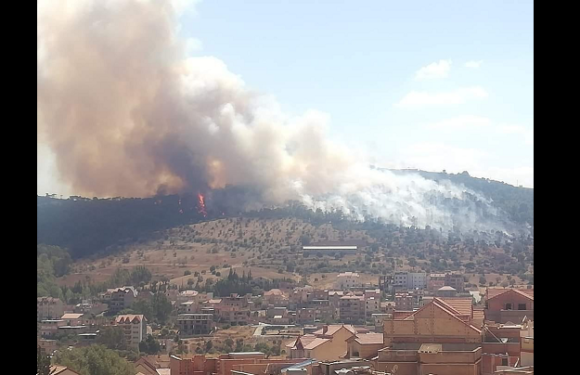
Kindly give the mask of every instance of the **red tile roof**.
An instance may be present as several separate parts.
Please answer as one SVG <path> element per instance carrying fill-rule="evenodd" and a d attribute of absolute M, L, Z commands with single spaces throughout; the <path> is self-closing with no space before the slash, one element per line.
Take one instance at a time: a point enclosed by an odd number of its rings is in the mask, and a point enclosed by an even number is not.
<path fill-rule="evenodd" d="M 530 289 L 502 288 L 487 288 L 486 298 L 489 300 L 507 292 L 514 292 L 519 294 L 531 300 L 535 299 L 534 298 L 534 289 Z"/>

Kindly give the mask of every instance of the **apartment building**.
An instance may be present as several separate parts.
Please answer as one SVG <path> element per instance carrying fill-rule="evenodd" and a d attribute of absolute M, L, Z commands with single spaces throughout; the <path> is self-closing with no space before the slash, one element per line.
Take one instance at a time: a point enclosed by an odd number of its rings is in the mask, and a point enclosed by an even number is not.
<path fill-rule="evenodd" d="M 110 313 L 115 314 L 123 310 L 131 307 L 136 298 L 138 294 L 134 287 L 130 286 L 125 286 L 125 287 L 113 289 L 109 289 L 105 294 L 105 299 L 108 304 Z"/>
<path fill-rule="evenodd" d="M 146 319 L 143 314 L 135 315 L 129 314 L 127 315 L 120 315 L 116 317 L 115 322 L 116 325 L 122 328 L 124 334 L 128 345 L 134 348 L 138 348 L 140 342 L 146 338 L 147 332 L 147 328 Z"/>
<path fill-rule="evenodd" d="M 339 316 L 341 321 L 345 323 L 351 323 L 364 322 L 366 318 L 365 311 L 365 301 L 363 296 L 348 295 L 340 298 L 339 305 Z"/>
<path fill-rule="evenodd" d="M 180 314 L 177 319 L 177 323 L 179 330 L 180 335 L 187 336 L 193 335 L 208 334 L 212 332 L 215 326 L 212 314 Z"/>
<path fill-rule="evenodd" d="M 404 271 L 400 271 L 395 273 L 394 278 L 394 285 L 395 287 L 411 289 L 425 289 L 427 286 L 427 274 L 424 272 L 416 272 L 416 273 Z"/>

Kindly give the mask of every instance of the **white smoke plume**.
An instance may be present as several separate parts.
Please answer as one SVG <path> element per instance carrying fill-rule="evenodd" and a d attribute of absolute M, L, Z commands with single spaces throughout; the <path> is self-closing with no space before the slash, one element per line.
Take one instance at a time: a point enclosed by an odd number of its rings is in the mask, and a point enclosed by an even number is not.
<path fill-rule="evenodd" d="M 482 197 L 472 201 L 465 193 L 467 189 L 447 183 L 439 183 L 414 175 L 400 175 L 371 169 L 365 158 L 339 144 L 329 141 L 327 135 L 328 117 L 314 110 L 296 118 L 285 116 L 274 101 L 250 91 L 240 77 L 229 71 L 225 63 L 213 57 L 186 58 L 186 42 L 177 36 L 177 11 L 183 12 L 185 1 L 139 0 L 52 0 L 38 2 L 37 68 L 37 98 L 39 142 L 46 144 L 54 153 L 60 178 L 79 195 L 147 197 L 157 193 L 204 192 L 229 185 L 250 187 L 260 192 L 260 204 L 271 205 L 281 204 L 288 200 L 299 200 L 314 209 L 342 209 L 346 215 L 361 220 L 371 217 L 398 224 L 423 226 L 427 225 L 449 229 L 462 225 L 464 229 L 503 230 L 499 213 Z"/>

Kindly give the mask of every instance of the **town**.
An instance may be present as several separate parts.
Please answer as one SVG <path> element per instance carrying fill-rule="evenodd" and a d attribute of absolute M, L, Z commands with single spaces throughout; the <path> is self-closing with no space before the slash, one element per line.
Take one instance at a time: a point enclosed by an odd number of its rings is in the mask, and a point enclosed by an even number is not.
<path fill-rule="evenodd" d="M 190 284 L 186 287 L 164 282 L 142 283 L 109 289 L 75 305 L 66 305 L 61 299 L 45 296 L 37 298 L 37 344 L 42 355 L 51 355 L 65 348 L 86 348 L 97 343 L 125 354 L 135 367 L 134 375 L 251 375 L 306 374 L 310 375 L 391 374 L 419 375 L 426 374 L 533 374 L 534 285 L 487 286 L 482 294 L 479 288 L 466 288 L 466 277 L 457 271 L 435 273 L 399 271 L 377 277 L 375 282 L 363 282 L 357 272 L 344 272 L 337 275 L 331 287 L 323 289 L 282 279 L 275 282 L 253 278 L 249 269 L 240 275 L 232 268 L 224 279 L 230 285 L 265 285 L 258 293 L 216 295 L 212 292 L 196 291 Z M 303 252 L 357 251 L 356 246 L 303 246 Z M 79 373 L 55 362 L 54 374 L 67 375 Z"/>

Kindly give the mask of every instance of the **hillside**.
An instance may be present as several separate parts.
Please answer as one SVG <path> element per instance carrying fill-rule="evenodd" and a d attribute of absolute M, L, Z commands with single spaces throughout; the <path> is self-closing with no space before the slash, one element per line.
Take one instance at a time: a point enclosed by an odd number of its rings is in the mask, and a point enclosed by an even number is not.
<path fill-rule="evenodd" d="M 152 239 L 157 231 L 224 217 L 246 217 L 266 219 L 301 219 L 316 225 L 329 222 L 346 229 L 361 229 L 361 224 L 347 221 L 340 212 L 323 213 L 310 211 L 300 204 L 292 203 L 285 207 L 243 213 L 234 203 L 241 200 L 241 196 L 248 193 L 235 188 L 227 188 L 222 191 L 215 191 L 213 203 L 209 208 L 201 207 L 198 196 L 161 196 L 143 199 L 128 198 L 92 199 L 73 197 L 66 199 L 59 199 L 37 196 L 37 243 L 59 246 L 68 249 L 75 259 L 116 252 L 119 248 L 127 244 L 144 243 Z M 448 179 L 474 190 L 493 200 L 493 204 L 502 209 L 517 223 L 528 223 L 533 226 L 533 189 L 521 188 L 490 180 L 474 178 L 465 173 L 459 174 L 435 173 L 419 171 L 395 171 L 399 173 L 417 173 L 434 180 Z M 389 231 L 392 226 L 375 223 L 365 223 L 362 228 Z M 486 241 L 496 241 L 489 237 Z"/>
<path fill-rule="evenodd" d="M 472 284 L 477 284 L 481 274 L 486 274 L 486 282 L 504 282 L 508 274 L 513 276 L 514 282 L 520 283 L 524 279 L 533 280 L 530 267 L 533 263 L 533 241 L 529 238 L 510 239 L 502 238 L 492 245 L 471 239 L 461 240 L 452 236 L 441 236 L 438 231 L 391 227 L 379 230 L 371 226 L 349 229 L 329 223 L 317 225 L 298 219 L 227 218 L 176 227 L 158 232 L 155 239 L 123 246 L 118 254 L 92 260 L 83 260 L 76 262 L 72 273 L 58 279 L 59 284 L 71 286 L 88 278 L 94 282 L 102 282 L 109 279 L 120 269 L 130 270 L 139 265 L 147 267 L 157 279 L 167 278 L 177 285 L 199 284 L 209 289 L 217 280 L 226 276 L 230 268 L 237 269 L 240 275 L 251 271 L 254 278 L 260 277 L 272 280 L 285 278 L 297 282 L 305 278 L 310 284 L 325 287 L 331 286 L 337 273 L 347 271 L 359 272 L 367 282 L 376 282 L 379 275 L 396 270 L 422 269 L 426 271 L 463 270 Z M 354 241 L 365 244 L 356 255 L 306 256 L 300 252 L 302 243 L 316 243 L 332 241 Z"/>

